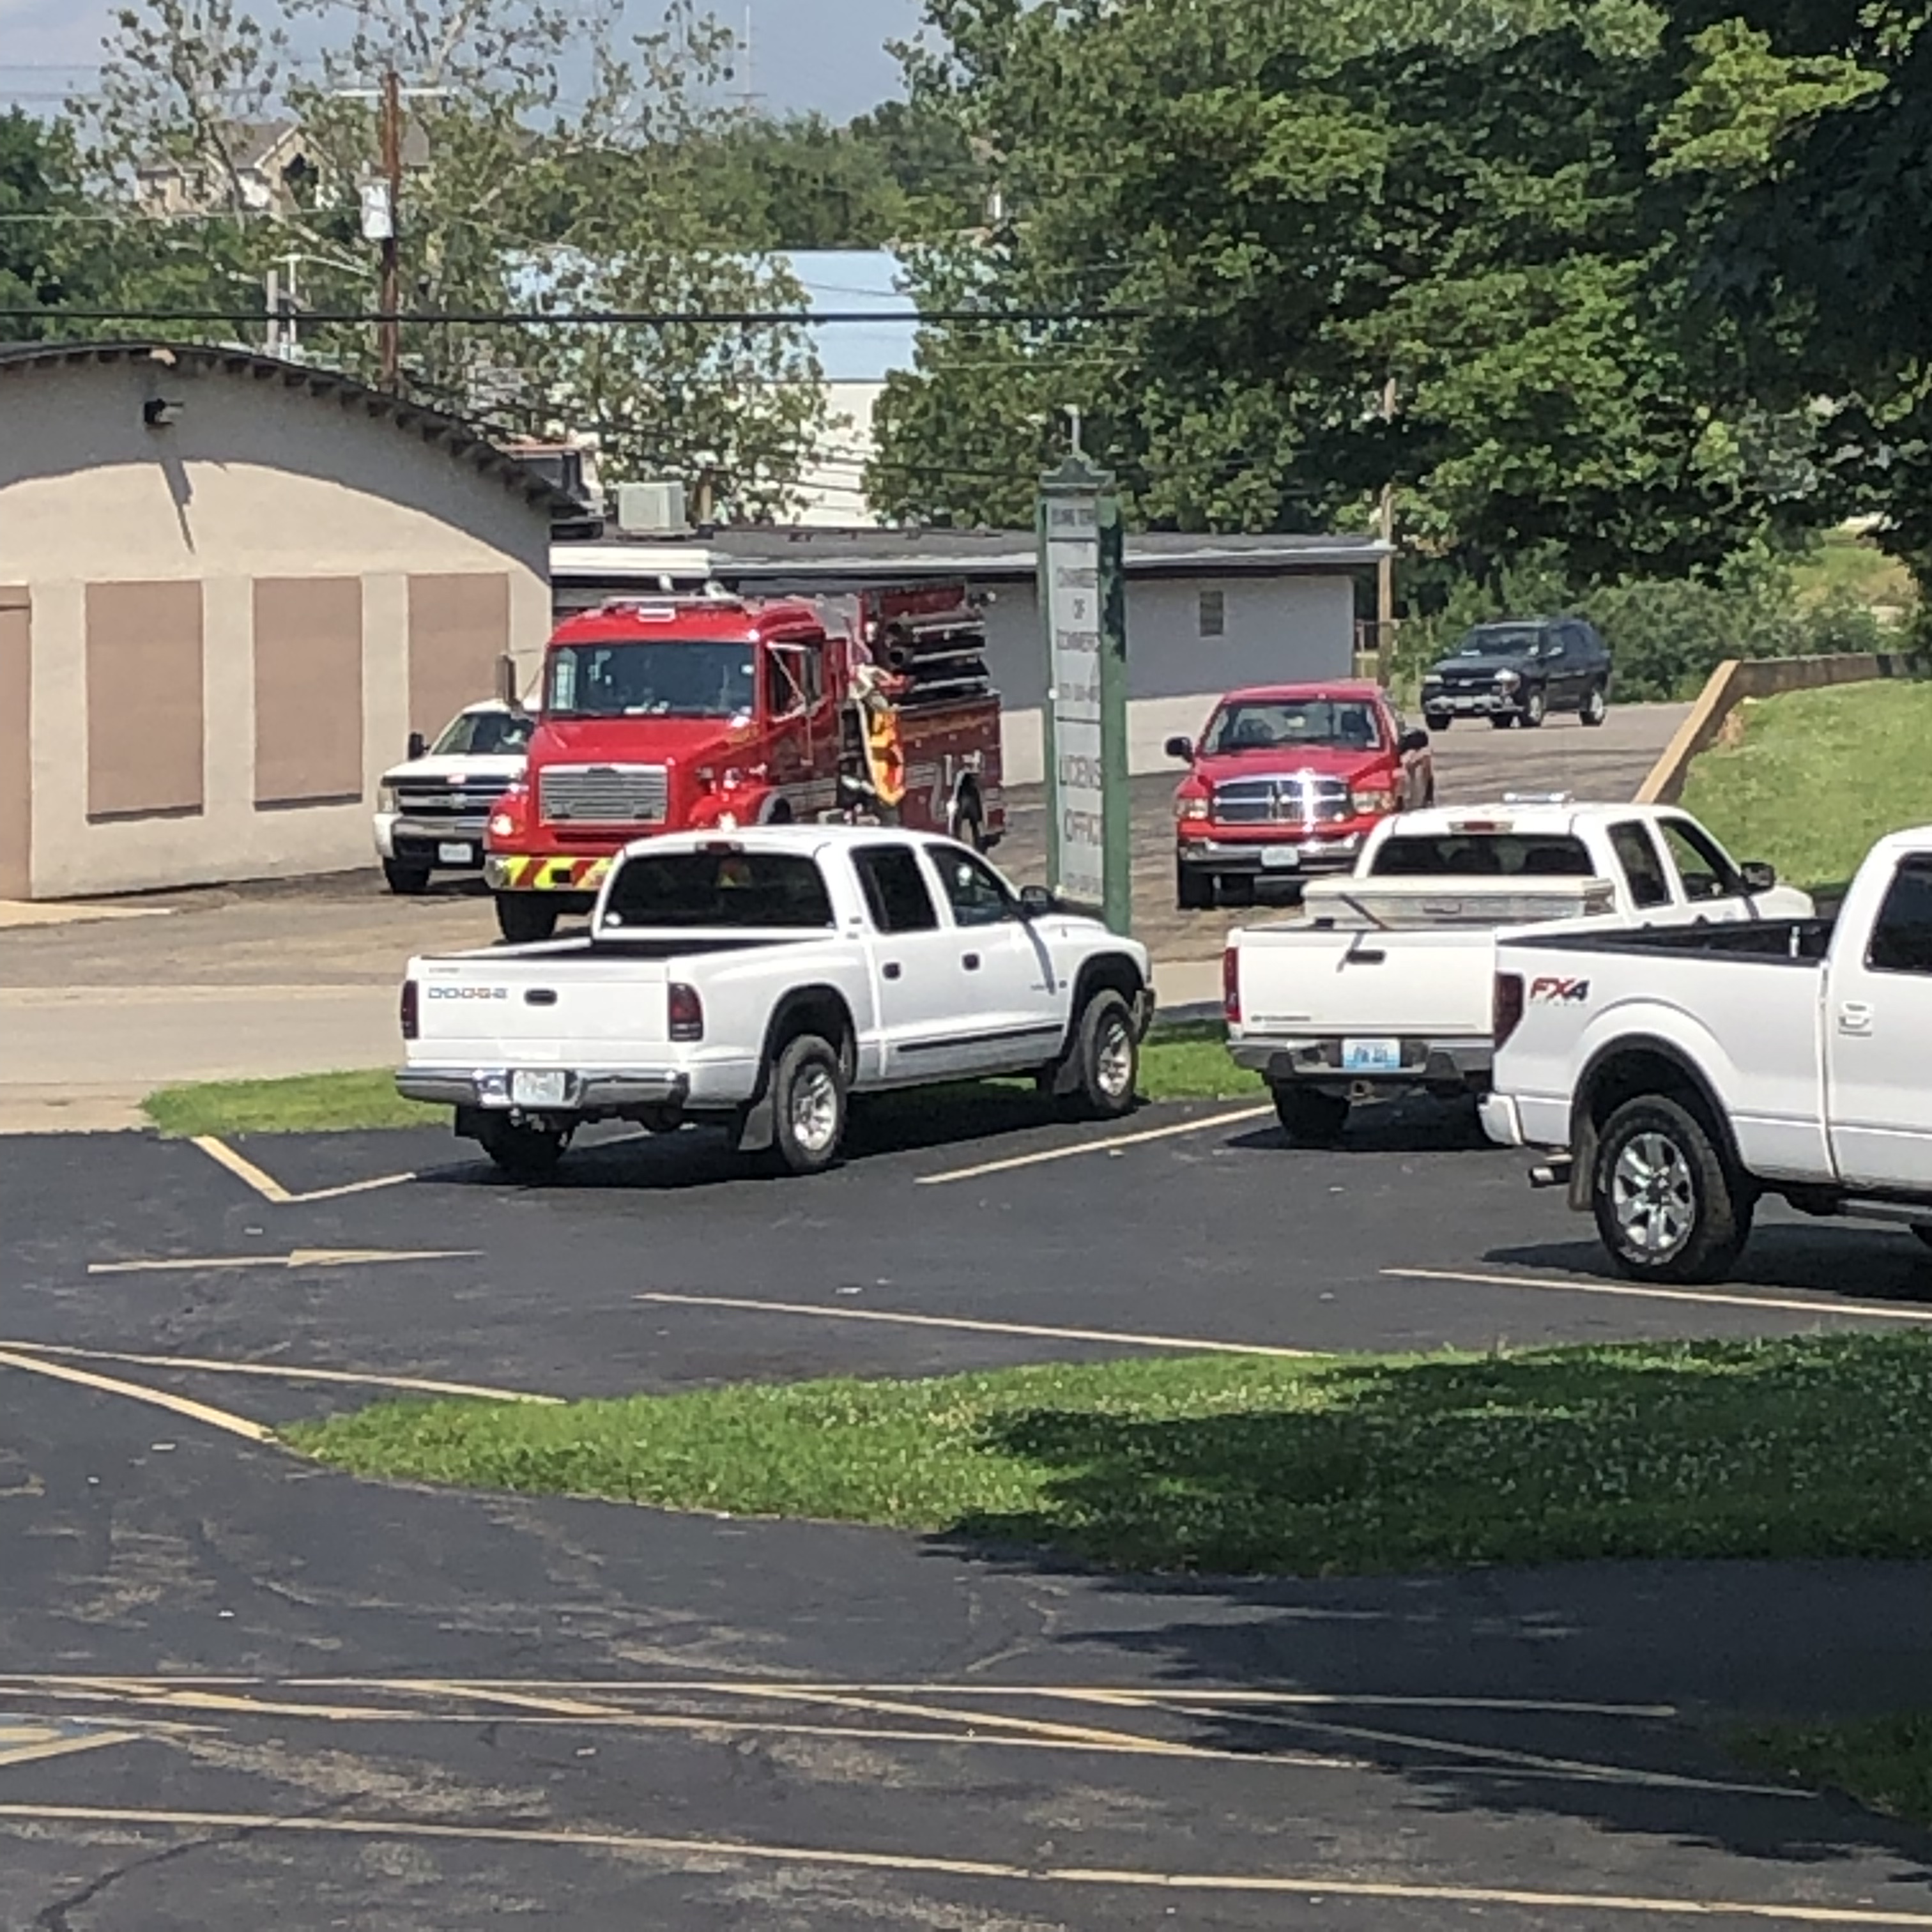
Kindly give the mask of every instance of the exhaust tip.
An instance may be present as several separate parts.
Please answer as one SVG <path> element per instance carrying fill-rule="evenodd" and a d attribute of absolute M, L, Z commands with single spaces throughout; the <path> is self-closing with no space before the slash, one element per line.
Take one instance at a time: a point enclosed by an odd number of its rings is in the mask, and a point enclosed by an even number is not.
<path fill-rule="evenodd" d="M 1528 1176 L 1531 1185 L 1534 1189 L 1544 1190 L 1567 1186 L 1574 1164 L 1568 1157 L 1537 1164 L 1531 1168 Z"/>

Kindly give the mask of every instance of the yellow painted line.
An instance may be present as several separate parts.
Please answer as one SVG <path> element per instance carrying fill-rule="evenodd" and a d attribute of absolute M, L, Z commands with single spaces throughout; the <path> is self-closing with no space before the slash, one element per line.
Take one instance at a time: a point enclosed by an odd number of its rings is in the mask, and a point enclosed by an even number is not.
<path fill-rule="evenodd" d="M 1182 1136 L 1201 1132 L 1274 1114 L 1273 1106 L 1247 1108 L 1122 1136 L 1086 1142 L 994 1160 L 959 1169 L 916 1177 L 916 1185 L 933 1185 L 954 1182 Z"/>
<path fill-rule="evenodd" d="M 200 1358 L 143 1354 L 28 1341 L 0 1341 L 0 1350 L 70 1359 L 112 1362 L 122 1365 L 314 1383 L 390 1388 L 440 1396 L 555 1406 L 566 1400 L 554 1395 L 407 1376 L 342 1370 L 286 1364 L 225 1361 Z"/>
<path fill-rule="evenodd" d="M 417 1178 L 414 1171 L 381 1176 L 302 1193 L 291 1192 L 261 1168 L 218 1136 L 204 1135 L 191 1137 L 191 1144 L 272 1205 L 304 1204 L 400 1185 Z"/>
<path fill-rule="evenodd" d="M 40 1732 L 30 1741 L 10 1745 L 6 1741 L 8 1733 L 0 1730 L 0 1771 L 28 1762 L 38 1762 L 109 1746 L 137 1741 L 138 1733 L 123 1732 L 100 1732 L 79 1736 L 54 1737 Z"/>
<path fill-rule="evenodd" d="M 481 1250 L 430 1250 L 406 1251 L 296 1249 L 286 1253 L 206 1257 L 172 1257 L 88 1264 L 88 1274 L 104 1276 L 147 1273 L 194 1272 L 272 1268 L 328 1268 L 478 1257 Z"/>
<path fill-rule="evenodd" d="M 256 1443 L 272 1441 L 272 1431 L 249 1419 L 178 1395 L 104 1376 L 58 1362 L 0 1351 L 0 1368 L 13 1368 L 155 1407 Z"/>
<path fill-rule="evenodd" d="M 1898 1307 L 1889 1305 L 1732 1293 L 1714 1290 L 1668 1288 L 1640 1284 L 1420 1268 L 1386 1268 L 1381 1272 L 1388 1277 L 1618 1298 L 1661 1300 L 1696 1304 L 1709 1304 L 1811 1314 L 1916 1323 L 1932 1323 L 1932 1310 Z"/>
<path fill-rule="evenodd" d="M 790 1678 L 435 1679 L 354 1677 L 260 1677 L 239 1676 L 108 1677 L 68 1674 L 0 1672 L 0 1687 L 101 1689 L 278 1688 L 284 1690 L 409 1690 L 435 1695 L 596 1696 L 704 1694 L 781 1700 L 800 1693 L 1166 1703 L 1178 1693 L 1160 1686 L 1002 1684 L 982 1681 L 836 1682 Z M 1671 1703 L 1601 1702 L 1575 1700 L 1275 1691 L 1246 1688 L 1189 1688 L 1182 1694 L 1191 1702 L 1227 1706 L 1406 1709 L 1596 1716 L 1650 1720 L 1670 1720 L 1681 1714 Z"/>
<path fill-rule="evenodd" d="M 638 1292 L 633 1298 L 646 1303 L 938 1328 L 1024 1337 L 1082 1341 L 1188 1352 L 1301 1359 L 1310 1358 L 1316 1352 L 1278 1346 L 1116 1331 L 827 1306 L 758 1299 L 704 1295 L 658 1291 Z"/>
<path fill-rule="evenodd" d="M 40 1826 L 62 1824 L 206 1832 L 230 1832 L 538 1847 L 644 1855 L 674 1862 L 718 1862 L 887 1872 L 908 1876 L 964 1877 L 1035 1886 L 1082 1886 L 1126 1890 L 1354 1899 L 1688 1918 L 1743 1917 L 1783 1924 L 1903 1928 L 1932 1932 L 1932 1912 L 1791 1902 L 1586 1893 L 1368 1879 L 1315 1873 L 1195 1873 L 1070 1865 L 1039 1866 L 866 1850 L 653 1835 L 623 1831 L 427 1821 L 418 1819 L 169 1810 L 128 1807 L 0 1804 L 0 1820 Z"/>

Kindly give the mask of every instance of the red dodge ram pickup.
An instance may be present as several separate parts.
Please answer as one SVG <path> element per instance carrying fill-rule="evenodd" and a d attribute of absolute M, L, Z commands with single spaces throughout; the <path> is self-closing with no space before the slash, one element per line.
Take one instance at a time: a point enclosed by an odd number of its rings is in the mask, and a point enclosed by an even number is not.
<path fill-rule="evenodd" d="M 1426 732 L 1407 728 L 1384 692 L 1371 682 L 1341 681 L 1240 689 L 1222 698 L 1198 742 L 1179 736 L 1167 741 L 1166 753 L 1191 765 L 1174 794 L 1177 902 L 1181 910 L 1210 909 L 1226 892 L 1251 900 L 1255 880 L 1352 867 L 1365 835 L 1390 813 L 1432 805 L 1436 791 Z"/>

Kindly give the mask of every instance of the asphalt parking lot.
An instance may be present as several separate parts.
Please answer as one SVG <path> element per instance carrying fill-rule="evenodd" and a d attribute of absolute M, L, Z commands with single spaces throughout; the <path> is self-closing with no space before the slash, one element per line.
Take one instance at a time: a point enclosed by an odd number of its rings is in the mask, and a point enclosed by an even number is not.
<path fill-rule="evenodd" d="M 1585 1228 L 1446 1108 L 1372 1116 L 1334 1154 L 1292 1153 L 1254 1108 L 1151 1108 L 1108 1130 L 1060 1125 L 1017 1100 L 970 1125 L 874 1131 L 842 1168 L 809 1183 L 757 1180 L 703 1136 L 610 1141 L 576 1151 L 555 1187 L 511 1187 L 441 1132 L 252 1139 L 214 1149 L 132 1136 L 10 1140 L 0 1186 L 0 1924 L 54 1928 L 466 1926 L 523 1914 L 586 1927 L 1594 1926 L 1604 1923 L 1932 1924 L 1922 1840 L 1840 1804 L 1742 1778 L 1714 1741 L 1724 1713 L 1910 1706 L 1931 1689 L 1921 1566 L 1607 1565 L 1430 1578 L 1263 1582 L 1105 1576 L 938 1538 L 367 1485 L 302 1465 L 260 1437 L 265 1424 L 428 1384 L 563 1396 L 820 1372 L 895 1373 L 1176 1347 L 1392 1348 L 1916 1324 L 1932 1318 L 1932 1268 L 1902 1238 L 1772 1219 L 1727 1290 L 1640 1295 L 1604 1274 Z"/>

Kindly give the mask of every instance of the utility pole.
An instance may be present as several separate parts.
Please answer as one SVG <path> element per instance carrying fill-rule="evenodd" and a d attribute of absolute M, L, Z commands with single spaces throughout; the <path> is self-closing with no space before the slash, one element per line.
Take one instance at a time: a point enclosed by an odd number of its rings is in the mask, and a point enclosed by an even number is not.
<path fill-rule="evenodd" d="M 1394 533 L 1395 491 L 1392 479 L 1384 484 L 1380 498 L 1379 535 L 1385 548 L 1378 570 L 1377 680 L 1387 686 L 1390 675 L 1395 624 L 1394 536 Z M 1385 382 L 1381 412 L 1384 422 L 1392 422 L 1396 412 L 1397 390 L 1393 376 Z"/>
<path fill-rule="evenodd" d="M 401 88 L 397 70 L 392 64 L 385 69 L 381 89 L 380 115 L 381 166 L 388 189 L 388 218 L 386 232 L 380 237 L 381 270 L 380 360 L 382 386 L 394 393 L 400 387 L 398 230 L 402 182 Z"/>

